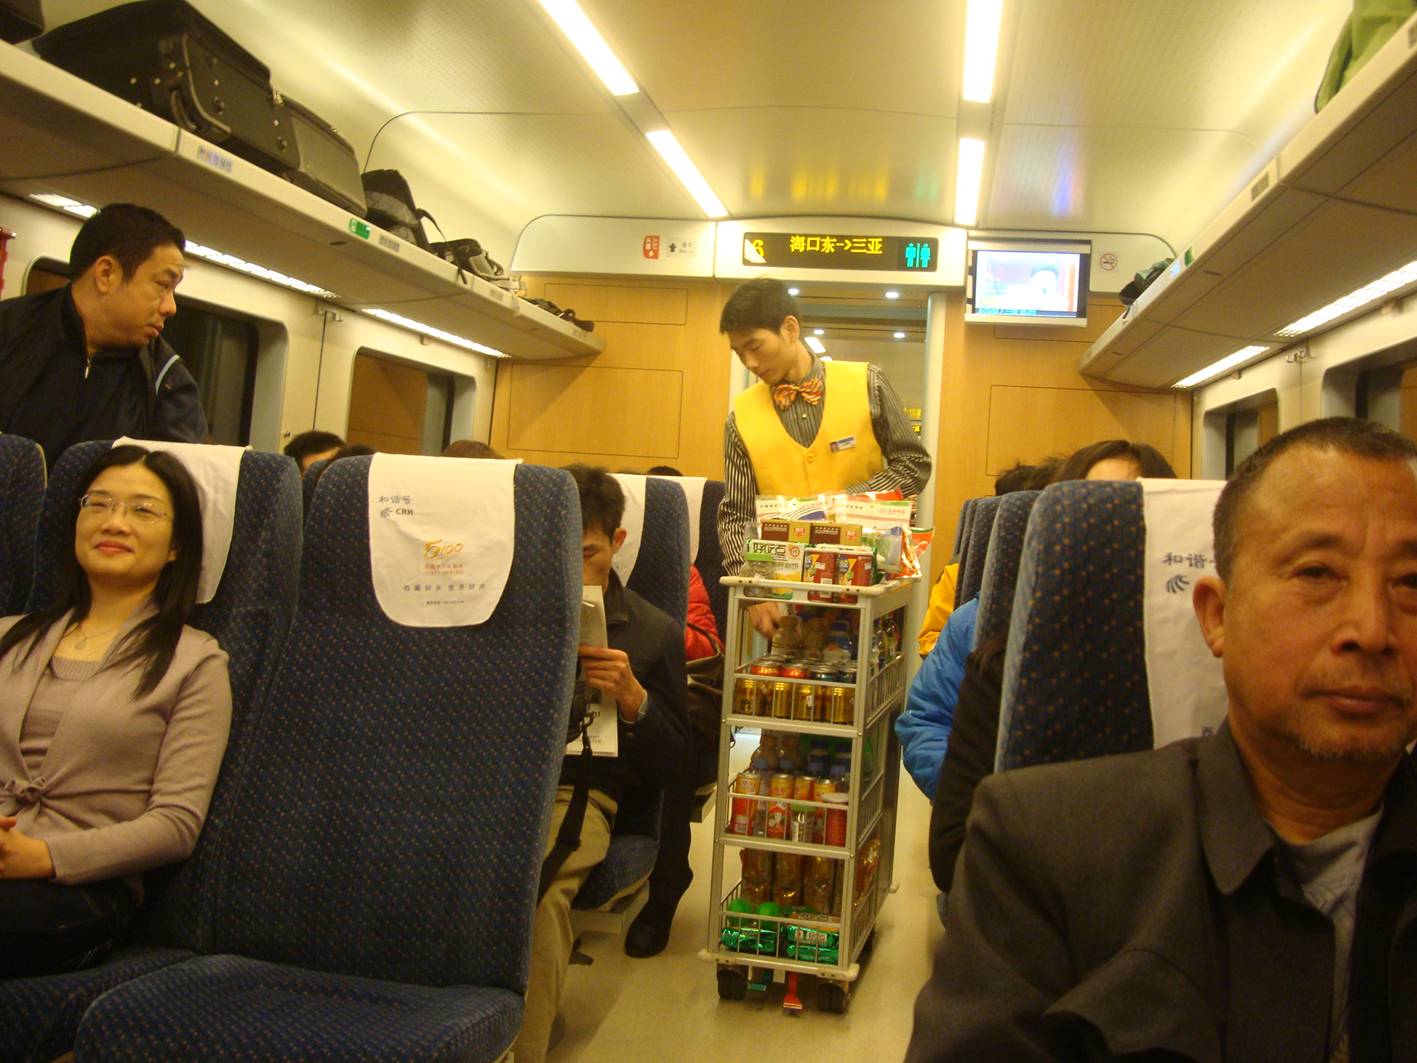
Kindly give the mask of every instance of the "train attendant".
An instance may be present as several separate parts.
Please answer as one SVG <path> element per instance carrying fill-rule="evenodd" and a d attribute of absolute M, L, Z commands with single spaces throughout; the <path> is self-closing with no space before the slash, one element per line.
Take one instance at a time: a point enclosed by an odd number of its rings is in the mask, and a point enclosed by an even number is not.
<path fill-rule="evenodd" d="M 0 430 L 32 438 L 40 444 L 51 468 L 64 449 L 79 441 L 127 436 L 199 443 L 207 441 L 207 425 L 195 380 L 160 333 L 176 309 L 174 294 L 185 270 L 183 233 L 154 211 L 129 204 L 112 204 L 97 213 L 82 226 L 69 254 L 71 283 L 60 289 L 0 302 Z"/>
<path fill-rule="evenodd" d="M 724 453 L 726 490 L 717 521 L 726 572 L 736 574 L 755 521 L 756 495 L 809 496 L 824 492 L 897 490 L 907 497 L 918 494 L 930 476 L 931 460 L 883 371 L 870 364 L 820 360 L 802 342 L 802 313 L 796 301 L 781 282 L 764 278 L 746 282 L 732 294 L 721 313 L 720 331 L 728 336 L 731 348 L 758 381 L 735 398 L 725 429 Z M 780 612 L 776 603 L 764 602 L 749 610 L 755 628 L 768 638 L 776 632 Z"/>
<path fill-rule="evenodd" d="M 178 459 L 132 445 L 107 450 L 92 466 L 76 506 L 73 542 L 58 603 L 49 609 L 0 621 L 0 976 L 35 975 L 77 969 L 101 957 L 120 933 L 142 895 L 141 873 L 190 855 L 204 820 L 225 749 L 232 710 L 226 655 L 212 637 L 185 624 L 197 594 L 204 539 L 196 485 Z"/>

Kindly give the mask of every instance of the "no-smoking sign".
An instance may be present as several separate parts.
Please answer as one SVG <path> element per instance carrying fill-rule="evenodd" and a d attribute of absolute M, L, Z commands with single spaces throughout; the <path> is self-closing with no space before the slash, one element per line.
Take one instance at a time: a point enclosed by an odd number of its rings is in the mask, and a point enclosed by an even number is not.
<path fill-rule="evenodd" d="M 1106 252 L 1101 255 L 1099 259 L 1099 267 L 1105 271 L 1112 271 L 1116 269 L 1118 261 L 1116 255 L 1110 252 Z"/>

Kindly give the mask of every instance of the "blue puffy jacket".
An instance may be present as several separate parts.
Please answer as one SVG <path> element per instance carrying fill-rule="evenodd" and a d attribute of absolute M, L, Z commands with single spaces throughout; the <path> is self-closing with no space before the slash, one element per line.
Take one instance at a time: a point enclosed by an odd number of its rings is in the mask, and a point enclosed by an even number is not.
<path fill-rule="evenodd" d="M 909 690 L 905 711 L 896 719 L 895 727 L 905 766 L 919 788 L 933 800 L 940 768 L 945 756 L 960 686 L 964 676 L 965 662 L 972 648 L 979 602 L 974 598 L 952 613 L 940 638 L 921 666 Z"/>

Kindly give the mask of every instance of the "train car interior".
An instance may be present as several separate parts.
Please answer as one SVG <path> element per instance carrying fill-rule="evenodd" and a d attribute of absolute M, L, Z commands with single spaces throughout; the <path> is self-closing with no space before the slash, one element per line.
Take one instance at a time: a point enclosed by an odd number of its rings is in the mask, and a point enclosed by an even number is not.
<path fill-rule="evenodd" d="M 194 379 L 208 444 L 274 454 L 312 430 L 357 449 L 306 472 L 302 546 L 283 544 L 300 599 L 235 695 L 231 741 L 205 834 L 184 872 L 143 901 L 134 936 L 64 1009 L 0 976 L 1 1060 L 189 1058 L 209 1035 L 212 1058 L 506 1059 L 519 1026 L 532 923 L 535 844 L 503 844 L 492 826 L 415 818 L 409 861 L 446 861 L 459 884 L 333 851 L 324 866 L 335 889 L 411 890 L 405 937 L 392 908 L 324 895 L 318 880 L 248 851 L 263 807 L 294 846 L 354 836 L 354 816 L 280 814 L 282 788 L 329 807 L 386 784 L 392 809 L 416 798 L 390 746 L 367 762 L 380 779 L 360 783 L 357 739 L 417 724 L 458 681 L 448 653 L 468 653 L 479 684 L 415 750 L 440 764 L 401 766 L 467 798 L 466 817 L 549 822 L 561 737 L 547 773 L 523 763 L 517 742 L 551 749 L 541 727 L 515 738 L 495 725 L 498 683 L 570 691 L 575 548 L 545 523 L 577 512 L 567 465 L 602 467 L 619 477 L 634 556 L 617 556 L 618 580 L 683 623 L 683 548 L 709 588 L 726 666 L 710 688 L 726 713 L 698 764 L 688 887 L 655 956 L 626 955 L 632 924 L 652 898 L 662 799 L 624 798 L 604 874 L 574 905 L 575 942 L 547 1058 L 564 1061 L 938 1057 L 911 1043 L 916 1001 L 950 925 L 931 861 L 931 798 L 895 736 L 925 652 L 941 578 L 967 582 L 983 631 L 964 652 L 1004 639 L 998 770 L 1162 745 L 1152 614 L 1141 541 L 1154 489 L 1040 481 L 995 504 L 1000 475 L 1119 438 L 1145 448 L 1184 481 L 1224 481 L 1272 438 L 1324 417 L 1358 418 L 1417 442 L 1417 3 L 1404 0 L 938 0 L 680 3 L 607 0 L 0 0 L 0 127 L 0 306 L 67 288 L 74 238 L 101 207 L 125 202 L 156 209 L 187 238 L 176 312 L 159 331 Z M 748 657 L 781 653 L 749 612 L 751 554 L 720 540 L 720 499 L 735 490 L 724 425 L 743 424 L 754 377 L 719 320 L 736 289 L 761 277 L 786 284 L 811 361 L 836 374 L 869 364 L 932 468 L 913 492 L 919 578 L 847 601 L 880 641 L 851 636 L 863 668 L 858 705 L 828 725 L 855 782 L 848 839 L 824 865 L 827 923 L 794 924 L 833 804 L 805 789 L 806 856 L 791 855 L 795 832 L 734 844 L 736 787 L 781 736 L 734 707 Z M 502 508 L 467 535 L 469 572 L 517 546 L 504 604 L 484 628 L 402 626 L 382 614 L 379 525 L 392 469 L 430 493 L 487 492 Z M 55 535 L 58 454 L 48 454 L 50 501 L 33 489 L 32 447 L 20 446 L 0 495 L 11 611 L 51 604 L 30 594 L 34 536 Z M 1126 618 L 1090 633 L 1125 643 L 1100 671 L 1033 674 L 1039 654 L 1068 659 L 1087 614 L 1045 607 L 1104 584 Z M 1050 709 L 1040 691 L 1075 689 L 1130 723 L 1104 735 Z M 753 859 L 802 874 L 766 912 L 745 904 Z M 513 474 L 427 463 L 460 440 L 521 463 Z M 234 676 L 247 630 L 208 603 L 192 623 L 228 638 Z M 295 480 L 267 469 L 291 514 L 260 516 L 243 536 L 295 520 Z M 812 717 L 776 713 L 807 774 Z M 1217 484 L 1202 498 L 1201 536 L 1178 552 L 1207 564 Z M 565 567 L 570 592 L 516 572 L 521 564 Z M 0 310 L 0 400 L 15 380 Z M 1040 753 L 1037 728 L 1082 736 Z M 259 481 L 227 506 L 246 525 Z M 1205 654 L 1186 605 L 1187 654 Z M 528 794 L 525 809 L 494 783 L 503 776 Z M 398 849 L 401 834 L 383 826 L 369 840 Z M 555 616 L 540 630 L 526 595 Z M 602 639 L 612 602 L 598 589 Z M 347 646 L 332 616 L 354 617 Z"/>

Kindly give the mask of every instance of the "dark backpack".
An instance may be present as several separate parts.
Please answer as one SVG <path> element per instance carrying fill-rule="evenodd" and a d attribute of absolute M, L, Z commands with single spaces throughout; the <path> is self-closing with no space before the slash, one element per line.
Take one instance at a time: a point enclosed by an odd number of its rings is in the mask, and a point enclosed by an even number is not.
<path fill-rule="evenodd" d="M 1131 306 L 1139 297 L 1165 270 L 1175 259 L 1167 258 L 1153 263 L 1147 270 L 1136 273 L 1133 280 L 1121 289 L 1118 294 L 1119 299 L 1124 306 Z"/>
<path fill-rule="evenodd" d="M 391 169 L 364 172 L 361 177 L 368 207 L 367 220 L 404 241 L 413 243 L 425 251 L 431 251 L 432 247 L 423 229 L 422 220 L 426 218 L 437 228 L 437 222 L 430 213 L 417 207 L 407 181 L 399 171 Z"/>

